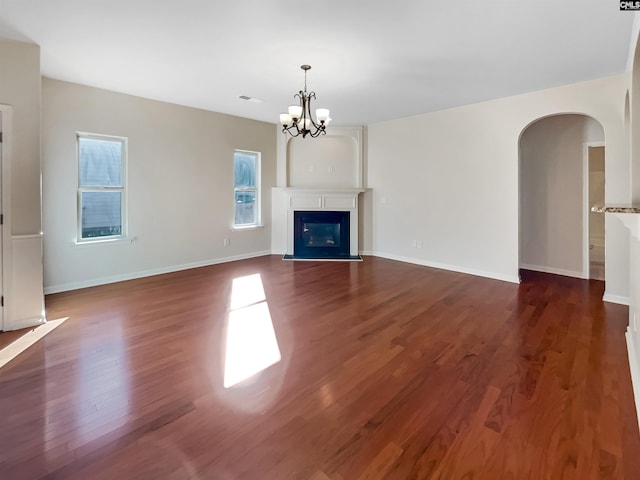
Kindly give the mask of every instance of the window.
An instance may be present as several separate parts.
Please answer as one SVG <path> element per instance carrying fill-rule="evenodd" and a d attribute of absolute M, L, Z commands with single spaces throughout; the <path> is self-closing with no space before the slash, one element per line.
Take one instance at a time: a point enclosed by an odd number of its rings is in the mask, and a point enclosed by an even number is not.
<path fill-rule="evenodd" d="M 78 170 L 78 241 L 86 241 L 124 237 L 126 233 L 126 196 L 125 192 L 127 143 L 127 138 L 89 134 L 77 133 Z"/>
<path fill-rule="evenodd" d="M 256 152 L 242 151 L 238 150 L 234 152 L 234 200 L 235 204 L 234 221 L 234 226 L 238 227 L 257 226 L 260 221 L 260 193 L 259 189 L 260 179 L 260 153 Z"/>

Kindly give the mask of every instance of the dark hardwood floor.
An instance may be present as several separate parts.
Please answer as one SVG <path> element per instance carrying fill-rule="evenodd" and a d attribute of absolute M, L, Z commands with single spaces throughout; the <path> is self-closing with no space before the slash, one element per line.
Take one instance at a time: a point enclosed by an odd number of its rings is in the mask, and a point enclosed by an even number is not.
<path fill-rule="evenodd" d="M 315 480 L 406 479 L 576 479 L 640 479 L 640 442 L 624 337 L 628 308 L 602 302 L 603 283 L 523 271 L 522 285 L 517 285 L 371 257 L 360 263 L 286 262 L 270 256 L 48 296 L 46 302 L 48 319 L 69 319 L 0 370 L 0 479 L 311 479 Z M 240 357 L 253 358 L 273 339 L 274 330 L 278 348 L 267 353 L 268 368 L 239 384 L 225 389 L 225 370 Z M 240 341 L 227 347 L 227 333 Z"/>

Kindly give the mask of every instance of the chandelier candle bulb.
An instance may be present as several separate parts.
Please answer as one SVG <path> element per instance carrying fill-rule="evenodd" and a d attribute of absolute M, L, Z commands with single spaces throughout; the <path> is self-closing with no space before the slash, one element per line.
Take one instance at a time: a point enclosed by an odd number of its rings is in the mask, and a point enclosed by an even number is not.
<path fill-rule="evenodd" d="M 280 113 L 280 121 L 281 125 L 286 127 L 287 126 L 291 125 L 292 121 L 292 116 L 286 113 L 282 113 L 281 115 Z"/>
<path fill-rule="evenodd" d="M 320 109 L 316 109 L 316 117 L 318 121 L 322 123 L 323 122 L 327 123 L 327 121 L 329 118 L 329 109 L 323 108 L 318 108 Z"/>
<path fill-rule="evenodd" d="M 299 119 L 302 115 L 302 107 L 293 105 L 288 107 L 288 110 L 290 117 L 296 120 Z"/>

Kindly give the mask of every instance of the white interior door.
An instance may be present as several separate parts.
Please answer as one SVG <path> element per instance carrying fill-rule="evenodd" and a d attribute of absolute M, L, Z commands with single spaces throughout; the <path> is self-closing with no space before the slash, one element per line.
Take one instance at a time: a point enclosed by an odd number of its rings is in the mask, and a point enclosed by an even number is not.
<path fill-rule="evenodd" d="M 3 112 L 0 110 L 0 330 L 5 330 L 4 319 L 5 319 L 4 310 L 4 304 L 3 263 L 4 265 L 3 252 L 4 222 L 2 211 L 3 213 L 2 196 L 2 186 L 3 182 L 2 173 L 4 144 L 3 131 Z"/>

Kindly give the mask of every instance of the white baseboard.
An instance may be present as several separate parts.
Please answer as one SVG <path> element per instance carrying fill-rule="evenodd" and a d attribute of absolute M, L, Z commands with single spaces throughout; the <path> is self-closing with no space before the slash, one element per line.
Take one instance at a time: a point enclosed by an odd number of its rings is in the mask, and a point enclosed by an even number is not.
<path fill-rule="evenodd" d="M 629 297 L 620 296 L 618 295 L 610 294 L 605 291 L 605 292 L 603 296 L 603 301 L 617 304 L 629 306 L 630 302 Z"/>
<path fill-rule="evenodd" d="M 635 399 L 636 413 L 638 417 L 638 423 L 640 426 L 640 364 L 638 363 L 640 359 L 638 348 L 635 339 L 636 336 L 634 331 L 629 326 L 625 335 L 627 343 L 629 361 L 632 383 L 634 398 Z"/>
<path fill-rule="evenodd" d="M 118 282 L 184 270 L 241 260 L 263 256 L 267 255 L 271 255 L 271 251 L 263 251 L 246 254 L 202 261 L 185 264 L 168 266 L 155 269 L 97 278 L 90 280 L 47 286 L 43 289 L 45 294 L 50 294 Z"/>
<path fill-rule="evenodd" d="M 522 269 L 535 271 L 545 273 L 567 276 L 575 278 L 586 279 L 582 271 L 576 271 L 564 269 L 560 269 L 552 267 L 535 265 L 527 264 L 521 264 L 520 267 Z"/>
<path fill-rule="evenodd" d="M 26 328 L 35 327 L 46 323 L 45 315 L 38 315 L 32 317 L 19 319 L 9 322 L 5 322 L 4 331 L 20 330 Z"/>
<path fill-rule="evenodd" d="M 384 253 L 385 252 L 373 252 L 372 254 L 378 257 L 409 263 L 435 268 L 467 274 L 504 281 L 512 283 L 520 283 L 520 279 L 518 275 L 508 275 L 500 273 L 480 270 L 437 262 L 428 261 L 411 257 L 407 257 Z"/>
<path fill-rule="evenodd" d="M 571 277 L 575 278 L 588 279 L 588 277 L 583 276 L 581 272 L 554 268 L 550 267 L 526 264 L 521 264 L 519 268 L 535 271 Z M 624 305 L 629 305 L 629 298 L 627 297 L 611 294 L 605 291 L 602 300 L 606 302 L 614 303 Z"/>

